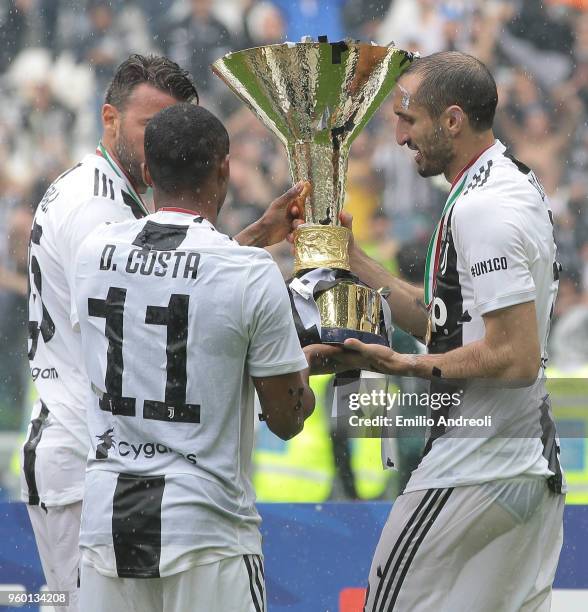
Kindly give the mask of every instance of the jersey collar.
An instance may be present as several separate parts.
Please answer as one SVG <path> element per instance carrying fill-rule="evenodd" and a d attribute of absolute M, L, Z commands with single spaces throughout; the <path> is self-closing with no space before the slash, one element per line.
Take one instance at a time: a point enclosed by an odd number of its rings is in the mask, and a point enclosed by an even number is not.
<path fill-rule="evenodd" d="M 161 207 L 155 212 L 150 216 L 157 215 L 160 213 L 167 215 L 171 213 L 179 215 L 189 216 L 193 218 L 193 222 L 201 225 L 209 227 L 214 229 L 214 225 L 203 216 L 199 212 L 186 209 L 179 207 Z"/>
<path fill-rule="evenodd" d="M 161 207 L 157 210 L 159 211 L 176 212 L 186 214 L 191 216 L 195 216 L 202 217 L 202 215 L 197 211 L 195 211 L 179 207 Z"/>
<path fill-rule="evenodd" d="M 493 144 L 490 145 L 484 149 L 480 152 L 465 165 L 452 182 L 450 192 L 454 190 L 455 188 L 460 182 L 463 177 L 472 167 L 472 166 L 484 156 L 485 156 L 490 152 L 494 153 L 494 148 L 500 148 L 496 145 L 499 145 L 504 151 L 504 147 L 500 141 L 496 139 Z"/>
<path fill-rule="evenodd" d="M 150 214 L 144 202 L 133 186 L 130 178 L 126 173 L 109 153 L 100 141 L 96 150 L 96 154 L 104 158 L 108 163 L 116 174 L 120 178 L 125 182 L 129 194 L 145 215 Z"/>

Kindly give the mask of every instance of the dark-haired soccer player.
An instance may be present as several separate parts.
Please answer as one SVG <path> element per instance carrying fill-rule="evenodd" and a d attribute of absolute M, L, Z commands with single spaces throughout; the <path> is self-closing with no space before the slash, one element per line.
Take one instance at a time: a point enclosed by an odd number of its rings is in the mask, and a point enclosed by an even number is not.
<path fill-rule="evenodd" d="M 29 306 L 29 359 L 40 401 L 35 405 L 23 451 L 23 495 L 28 508 L 49 589 L 70 592 L 70 610 L 76 610 L 79 557 L 78 538 L 85 465 L 90 445 L 86 423 L 89 383 L 84 370 L 79 335 L 72 330 L 70 321 L 71 277 L 78 247 L 91 230 L 104 221 L 119 221 L 143 217 L 148 212 L 140 196 L 146 188 L 140 171 L 144 157 L 143 142 L 145 126 L 157 112 L 179 102 L 198 103 L 198 95 L 190 76 L 175 63 L 164 57 L 132 55 L 118 69 L 108 89 L 102 110 L 103 136 L 96 152 L 85 157 L 51 185 L 37 208 L 31 234 L 29 264 L 30 291 Z M 236 237 L 242 243 L 263 245 L 284 239 L 289 230 L 293 211 L 287 207 L 297 198 L 297 187 L 273 203 L 261 220 Z"/>
<path fill-rule="evenodd" d="M 485 66 L 473 57 L 457 52 L 442 52 L 415 61 L 399 80 L 393 103 L 398 120 L 396 141 L 415 151 L 415 162 L 422 177 L 443 174 L 453 185 L 428 250 L 424 290 L 393 277 L 354 246 L 351 255 L 352 268 L 371 286 L 390 286 L 389 301 L 396 324 L 427 342 L 428 355 L 403 355 L 384 347 L 368 346 L 354 340 L 346 341 L 345 350 L 321 346 L 307 348 L 317 370 L 360 368 L 431 379 L 431 393 L 464 390 L 459 402 L 432 412 L 436 424 L 431 429 L 422 460 L 393 506 L 372 562 L 366 608 L 368 612 L 480 612 L 537 611 L 550 609 L 551 590 L 561 547 L 565 484 L 559 462 L 559 449 L 547 394 L 542 380 L 550 318 L 559 284 L 550 208 L 537 177 L 526 166 L 509 155 L 491 131 L 497 102 L 496 83 Z M 493 418 L 490 429 L 450 427 L 447 419 L 460 416 L 477 419 Z M 493 385 L 484 384 L 480 379 L 492 379 Z"/>
<path fill-rule="evenodd" d="M 85 612 L 134 609 L 150 612 L 227 612 L 259 612 L 265 609 L 265 591 L 259 522 L 250 478 L 254 420 L 253 390 L 257 389 L 263 414 L 270 429 L 285 440 L 298 433 L 314 408 L 314 397 L 307 383 L 307 364 L 296 334 L 287 291 L 278 268 L 265 250 L 242 246 L 214 228 L 226 195 L 229 176 L 229 137 L 222 123 L 204 108 L 179 103 L 158 113 L 147 126 L 145 137 L 145 182 L 153 186 L 156 212 L 144 219 L 104 225 L 92 232 L 78 251 L 74 290 L 86 368 L 95 396 L 87 411 L 92 444 L 86 477 L 80 541 L 82 552 L 80 604 Z"/>

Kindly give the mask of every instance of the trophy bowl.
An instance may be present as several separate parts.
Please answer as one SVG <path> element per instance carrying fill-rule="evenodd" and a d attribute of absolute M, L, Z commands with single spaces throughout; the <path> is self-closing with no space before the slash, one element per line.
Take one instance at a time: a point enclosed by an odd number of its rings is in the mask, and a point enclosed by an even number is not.
<path fill-rule="evenodd" d="M 398 79 L 414 58 L 412 54 L 394 47 L 348 40 L 332 42 L 321 36 L 317 42 L 306 36 L 301 42 L 268 45 L 230 53 L 213 62 L 212 69 L 249 107 L 264 125 L 276 135 L 286 148 L 293 181 L 307 180 L 313 185 L 305 206 L 305 221 L 294 233 L 294 277 L 288 283 L 295 321 L 302 345 L 318 342 L 341 343 L 347 338 L 354 337 L 368 343 L 389 344 L 389 308 L 379 291 L 367 286 L 350 272 L 349 255 L 350 230 L 340 225 L 339 214 L 343 208 L 349 150 L 353 141 L 394 87 Z"/>

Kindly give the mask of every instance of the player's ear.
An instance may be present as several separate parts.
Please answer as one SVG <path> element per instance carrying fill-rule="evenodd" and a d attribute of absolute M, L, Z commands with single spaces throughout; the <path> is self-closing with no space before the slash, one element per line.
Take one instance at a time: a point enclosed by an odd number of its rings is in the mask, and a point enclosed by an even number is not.
<path fill-rule="evenodd" d="M 104 104 L 101 111 L 104 133 L 111 138 L 116 139 L 118 133 L 120 118 L 119 110 L 111 104 Z"/>
<path fill-rule="evenodd" d="M 230 176 L 230 156 L 227 154 L 224 158 L 219 165 L 219 178 L 222 183 L 228 183 Z"/>
<path fill-rule="evenodd" d="M 141 164 L 141 170 L 143 182 L 149 187 L 153 187 L 153 181 L 148 168 L 147 164 L 143 161 Z"/>
<path fill-rule="evenodd" d="M 467 118 L 462 108 L 456 105 L 452 105 L 445 110 L 443 114 L 442 121 L 450 135 L 455 136 L 459 135 L 465 126 Z"/>

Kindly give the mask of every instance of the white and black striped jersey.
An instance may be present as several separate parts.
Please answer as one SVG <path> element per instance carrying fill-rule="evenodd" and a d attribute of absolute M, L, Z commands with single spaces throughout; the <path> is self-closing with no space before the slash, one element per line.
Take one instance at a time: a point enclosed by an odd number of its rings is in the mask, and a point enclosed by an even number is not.
<path fill-rule="evenodd" d="M 152 577 L 168 575 L 227 556 L 261 553 L 259 524 L 250 477 L 254 421 L 254 389 L 252 379 L 299 371 L 308 367 L 294 328 L 287 290 L 277 266 L 265 250 L 240 246 L 202 217 L 165 208 L 145 219 L 102 226 L 90 235 L 78 253 L 75 294 L 86 367 L 95 396 L 87 414 L 92 444 L 87 469 L 80 543 L 86 559 L 105 575 Z"/>
<path fill-rule="evenodd" d="M 431 411 L 436 423 L 431 429 L 424 456 L 408 483 L 406 491 L 474 484 L 523 475 L 537 475 L 547 477 L 555 491 L 565 488 L 559 462 L 559 447 L 543 377 L 550 320 L 557 292 L 559 271 L 553 234 L 552 215 L 543 190 L 534 174 L 524 165 L 507 154 L 504 146 L 498 141 L 478 158 L 453 185 L 448 201 L 456 202 L 448 210 L 441 238 L 439 261 L 431 309 L 432 333 L 429 345 L 429 353 L 444 353 L 483 338 L 485 333 L 483 314 L 534 300 L 542 359 L 537 365 L 538 375 L 536 383 L 530 387 L 504 389 L 475 381 L 453 387 L 433 377 L 430 392 L 448 392 L 464 389 L 459 404 Z M 447 427 L 444 419 L 461 416 L 472 418 L 492 417 L 492 428 L 463 430 Z"/>
<path fill-rule="evenodd" d="M 146 212 L 137 196 L 131 196 L 132 188 L 121 171 L 105 158 L 95 154 L 84 156 L 82 161 L 59 177 L 48 189 L 36 210 L 30 239 L 29 258 L 29 360 L 33 380 L 43 404 L 58 422 L 64 433 L 63 445 L 75 454 L 86 456 L 89 448 L 85 411 L 88 398 L 88 380 L 84 370 L 79 334 L 73 330 L 70 321 L 71 297 L 70 285 L 78 248 L 89 233 L 104 221 L 120 221 L 144 216 Z M 83 489 L 83 472 L 76 477 L 72 472 L 71 486 L 62 491 L 53 488 L 37 492 L 34 478 L 34 447 L 30 447 L 27 465 L 30 469 L 27 475 L 28 491 L 23 491 L 24 499 L 30 503 L 39 503 L 38 499 L 47 505 L 60 505 L 80 501 Z"/>

